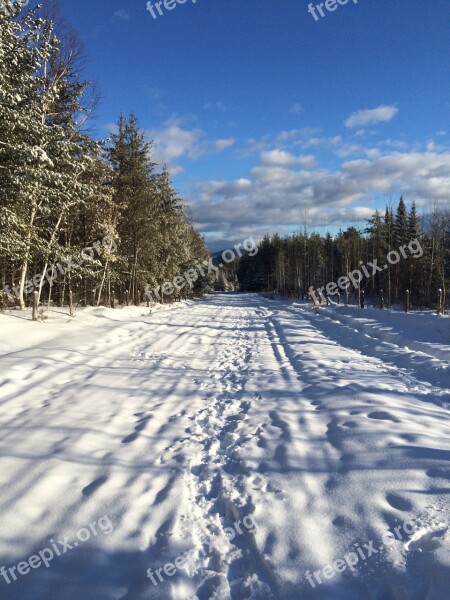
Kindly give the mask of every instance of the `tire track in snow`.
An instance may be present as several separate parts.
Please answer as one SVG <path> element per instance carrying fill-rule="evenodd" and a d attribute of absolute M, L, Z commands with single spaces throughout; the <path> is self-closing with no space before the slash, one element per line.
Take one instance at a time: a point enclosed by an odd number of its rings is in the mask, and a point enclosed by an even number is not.
<path fill-rule="evenodd" d="M 387 371 L 394 371 L 408 386 L 414 392 L 419 392 L 425 395 L 442 397 L 444 401 L 436 402 L 441 405 L 450 398 L 450 365 L 441 352 L 430 347 L 428 354 L 424 344 L 416 344 L 399 336 L 397 340 L 395 334 L 385 334 L 387 339 L 383 339 L 383 334 L 379 332 L 379 337 L 375 336 L 376 331 L 347 315 L 340 315 L 334 311 L 330 315 L 324 314 L 324 310 L 317 312 L 285 307 L 286 311 L 303 318 L 314 325 L 328 339 L 339 340 L 339 345 L 383 363 L 384 367 Z M 408 344 L 408 347 L 403 346 L 399 344 Z"/>
<path fill-rule="evenodd" d="M 384 470 L 389 482 L 380 486 L 378 503 L 385 502 L 395 511 L 407 511 L 424 521 L 424 530 L 433 540 L 433 549 L 439 548 L 433 528 L 433 522 L 446 502 L 439 489 L 428 485 L 423 475 L 430 477 L 430 472 L 424 470 L 429 458 L 445 460 L 446 451 L 413 445 L 421 438 L 401 433 L 404 427 L 411 427 L 411 418 L 420 430 L 424 418 L 441 426 L 441 436 L 445 430 L 445 411 L 439 408 L 410 404 L 416 391 L 395 380 L 399 370 L 385 364 L 377 357 L 367 357 L 331 339 L 316 320 L 283 306 L 274 311 L 273 325 L 275 332 L 271 340 L 283 347 L 277 354 L 287 358 L 305 385 L 305 395 L 317 409 L 317 419 L 327 418 L 326 441 L 340 457 L 340 469 L 331 460 L 326 467 L 330 475 L 323 490 L 317 487 L 310 494 L 311 499 L 323 500 L 328 495 L 331 510 L 337 515 L 332 524 L 339 528 L 346 519 L 339 514 L 339 497 L 347 497 L 346 488 L 354 490 L 355 507 L 362 511 L 363 498 L 361 485 L 357 482 L 366 467 Z M 404 562 L 407 577 L 403 578 L 392 565 L 392 557 L 387 558 L 383 567 L 386 581 L 380 581 L 378 573 L 374 578 L 367 574 L 363 566 L 356 576 L 355 590 L 360 589 L 359 597 L 370 598 L 421 600 L 430 597 L 426 591 L 423 596 L 398 594 L 398 589 L 404 586 L 404 579 L 410 580 L 411 591 L 417 581 L 423 586 L 429 575 L 429 567 L 436 570 L 438 565 L 428 557 L 424 557 L 419 576 L 415 573 L 423 557 L 409 542 L 403 544 Z M 422 493 L 434 493 L 435 504 L 424 508 L 421 498 L 410 493 L 404 497 L 396 491 L 397 471 L 411 475 L 409 487 L 423 489 Z M 351 389 L 361 394 L 361 406 L 347 414 L 358 415 L 357 421 L 345 421 L 346 403 L 339 403 L 339 396 L 347 397 Z M 368 444 L 370 438 L 353 438 L 349 434 L 361 425 L 364 418 L 374 422 L 378 445 Z M 359 523 L 367 532 L 358 534 L 356 528 L 351 536 L 353 540 L 376 539 L 377 533 L 366 518 Z M 391 531 L 399 522 L 391 512 L 383 511 L 379 516 Z M 391 410 L 379 390 L 389 390 L 395 403 Z M 305 589 L 305 598 L 323 598 L 318 591 Z M 372 410 L 374 402 L 387 407 L 386 411 Z M 394 436 L 409 442 L 410 446 L 393 442 Z M 375 498 L 365 509 L 370 513 L 376 506 Z M 337 377 L 349 381 L 344 387 Z M 378 387 L 375 402 L 373 389 L 374 385 Z M 291 321 L 287 315 L 297 316 L 297 321 Z M 439 434 L 437 430 L 435 443 L 439 444 Z M 367 453 L 357 453 L 358 446 Z M 327 591 L 323 588 L 324 598 L 328 598 Z M 447 533 L 447 524 L 441 531 Z"/>

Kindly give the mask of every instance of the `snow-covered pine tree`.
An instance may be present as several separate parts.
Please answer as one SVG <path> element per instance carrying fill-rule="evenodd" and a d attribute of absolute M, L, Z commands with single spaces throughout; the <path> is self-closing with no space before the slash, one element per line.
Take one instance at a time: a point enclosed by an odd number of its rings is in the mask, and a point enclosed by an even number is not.
<path fill-rule="evenodd" d="M 83 176 L 91 167 L 93 158 L 98 154 L 97 144 L 79 131 L 76 116 L 82 108 L 80 101 L 87 83 L 74 82 L 71 65 L 58 60 L 61 44 L 54 34 L 54 22 L 38 18 L 33 10 L 19 16 L 18 3 L 11 3 L 11 11 L 1 15 L 2 37 L 1 59 L 5 66 L 0 105 L 0 147 L 2 151 L 2 207 L 14 212 L 21 240 L 18 295 L 21 309 L 25 307 L 25 294 L 37 286 L 40 294 L 50 255 L 61 254 L 58 244 L 59 232 L 69 209 L 91 197 L 95 191 L 92 185 L 83 180 Z M 26 283 L 30 264 L 42 266 L 42 275 L 33 277 L 33 287 Z"/>
<path fill-rule="evenodd" d="M 3 5 L 4 10 L 0 11 L 0 209 L 0 250 L 5 260 L 9 259 L 12 263 L 11 279 L 8 283 L 14 286 L 14 269 L 20 263 L 23 282 L 27 271 L 29 249 L 35 240 L 33 227 L 36 209 L 28 203 L 30 196 L 35 196 L 38 188 L 37 182 L 41 177 L 41 167 L 47 160 L 46 154 L 39 152 L 40 134 L 39 122 L 40 105 L 35 76 L 40 64 L 40 57 L 36 45 L 42 25 L 31 13 L 19 19 L 20 9 L 19 3 L 8 0 L 4 0 Z M 21 306 L 23 307 L 23 290 L 22 288 Z"/>
<path fill-rule="evenodd" d="M 118 227 L 120 242 L 119 250 L 123 264 L 123 276 L 120 288 L 121 300 L 125 298 L 125 292 L 129 291 L 131 302 L 139 304 L 140 296 L 150 278 L 151 285 L 156 286 L 156 239 L 158 235 L 159 206 L 154 175 L 154 164 L 151 158 L 151 143 L 145 140 L 145 134 L 139 127 L 136 116 L 132 113 L 127 119 L 121 114 L 117 126 L 117 132 L 112 134 L 108 156 L 115 173 L 113 181 L 113 198 L 120 212 Z"/>

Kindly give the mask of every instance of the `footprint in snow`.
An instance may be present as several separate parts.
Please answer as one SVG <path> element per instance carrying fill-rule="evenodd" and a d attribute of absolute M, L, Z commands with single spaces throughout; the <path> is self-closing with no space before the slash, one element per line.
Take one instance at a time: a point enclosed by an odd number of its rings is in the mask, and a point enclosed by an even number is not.
<path fill-rule="evenodd" d="M 412 503 L 405 499 L 397 495 L 389 492 L 386 496 L 386 500 L 391 507 L 397 510 L 406 512 L 410 512 L 413 508 Z"/>
<path fill-rule="evenodd" d="M 344 527 L 349 524 L 346 518 L 346 517 L 339 515 L 333 519 L 332 524 L 336 527 Z"/>

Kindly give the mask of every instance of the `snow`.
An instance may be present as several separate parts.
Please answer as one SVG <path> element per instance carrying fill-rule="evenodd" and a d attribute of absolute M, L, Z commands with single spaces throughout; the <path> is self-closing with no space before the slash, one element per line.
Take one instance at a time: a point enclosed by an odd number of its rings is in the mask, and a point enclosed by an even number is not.
<path fill-rule="evenodd" d="M 8 569 L 51 546 L 51 540 L 77 540 L 77 532 L 98 522 L 96 534 L 59 556 L 8 583 L 0 574 L 0 596 L 13 600 L 190 600 L 271 600 L 450 600 L 450 342 L 449 317 L 334 306 L 311 310 L 304 304 L 244 294 L 215 294 L 207 298 L 149 310 L 144 307 L 82 309 L 73 320 L 62 309 L 51 312 L 46 323 L 30 323 L 28 314 L 15 311 L 0 316 L 0 565 Z M 326 569 L 340 560 L 346 569 L 341 572 Z"/>

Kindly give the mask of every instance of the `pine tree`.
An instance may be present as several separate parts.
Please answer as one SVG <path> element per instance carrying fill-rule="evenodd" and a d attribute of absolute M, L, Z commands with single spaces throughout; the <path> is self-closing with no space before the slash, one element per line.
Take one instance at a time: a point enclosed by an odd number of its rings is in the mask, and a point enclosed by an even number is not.
<path fill-rule="evenodd" d="M 368 250 L 368 255 L 371 259 L 376 258 L 379 264 L 383 264 L 385 256 L 386 249 L 388 245 L 386 237 L 386 226 L 380 213 L 377 209 L 370 220 L 369 218 L 367 229 L 366 227 L 365 232 L 369 234 L 370 247 Z M 384 272 L 376 272 L 374 276 L 373 281 L 369 282 L 369 288 L 373 289 L 378 297 L 385 285 Z"/>
<path fill-rule="evenodd" d="M 136 116 L 132 114 L 127 118 L 120 116 L 117 127 L 118 131 L 111 136 L 112 139 L 108 154 L 115 173 L 113 184 L 113 197 L 120 213 L 118 225 L 119 236 L 121 241 L 119 250 L 125 262 L 125 279 L 121 284 L 121 297 L 128 290 L 131 294 L 131 301 L 137 304 L 140 300 L 139 289 L 144 289 L 148 268 L 156 270 L 156 255 L 155 248 L 149 244 L 149 240 L 157 236 L 158 207 L 156 184 L 153 176 L 154 164 L 151 159 L 151 143 L 146 141 L 144 133 L 139 127 Z M 155 284 L 154 280 L 149 283 Z"/>
<path fill-rule="evenodd" d="M 398 204 L 394 224 L 394 228 L 395 244 L 397 248 L 404 244 L 408 242 L 408 216 L 406 206 L 404 201 L 403 196 L 401 196 Z"/>
<path fill-rule="evenodd" d="M 419 237 L 421 233 L 419 221 L 415 202 L 413 201 L 410 211 L 408 215 L 408 239 L 413 240 Z"/>
<path fill-rule="evenodd" d="M 7 252 L 13 261 L 21 264 L 21 275 L 22 285 L 20 303 L 24 308 L 23 289 L 31 245 L 35 241 L 33 228 L 37 209 L 37 193 L 45 169 L 50 163 L 47 155 L 40 145 L 42 131 L 40 113 L 41 104 L 35 75 L 41 65 L 41 56 L 36 44 L 41 34 L 42 25 L 32 14 L 19 18 L 20 9 L 17 3 L 5 0 L 4 9 L 0 14 L 0 115 L 0 221 L 3 225 L 0 230 L 0 244 L 3 254 Z M 15 285 L 13 274 L 11 284 Z"/>
<path fill-rule="evenodd" d="M 39 8 L 21 15 L 19 2 L 4 0 L 5 10 L 0 12 L 0 272 L 2 285 L 16 287 L 21 309 L 25 307 L 27 296 L 37 287 L 39 296 L 48 284 L 48 304 L 56 291 L 62 304 L 71 291 L 86 304 L 92 299 L 98 305 L 104 297 L 109 304 L 115 294 L 114 286 L 119 286 L 119 297 L 123 300 L 128 289 L 132 302 L 139 303 L 145 284 L 156 286 L 209 257 L 204 242 L 186 218 L 182 201 L 175 192 L 167 168 L 158 174 L 151 159 L 151 142 L 147 142 L 135 116 L 120 118 L 118 128 L 106 155 L 102 144 L 92 139 L 82 129 L 93 108 L 85 103 L 89 82 L 78 79 L 80 50 L 74 35 L 70 31 L 62 43 L 58 36 L 59 21 Z M 72 267 L 55 281 L 49 274 L 55 261 L 72 261 Z M 207 288 L 210 278 L 205 276 L 196 286 L 196 294 Z M 117 253 L 100 241 L 107 240 L 120 242 Z M 84 247 L 93 255 L 79 254 Z M 29 284 L 27 278 L 36 274 Z M 180 296 L 174 292 L 172 299 Z"/>
<path fill-rule="evenodd" d="M 0 60 L 4 63 L 2 89 L 0 100 L 0 149 L 2 153 L 2 191 L 0 203 L 6 215 L 10 209 L 14 211 L 18 231 L 22 238 L 19 274 L 19 301 L 21 309 L 25 307 L 25 292 L 29 292 L 34 288 L 25 283 L 30 265 L 41 262 L 45 274 L 50 256 L 58 251 L 58 236 L 68 210 L 75 205 L 85 202 L 93 193 L 93 187 L 83 180 L 83 175 L 91 166 L 93 157 L 98 152 L 96 143 L 79 131 L 75 118 L 82 108 L 80 101 L 86 84 L 70 85 L 67 79 L 69 71 L 52 72 L 51 68 L 60 53 L 60 44 L 54 33 L 52 22 L 38 19 L 33 11 L 19 17 L 16 9 L 12 16 L 1 14 L 2 48 Z M 40 296 L 44 279 L 42 275 L 36 282 Z"/>

